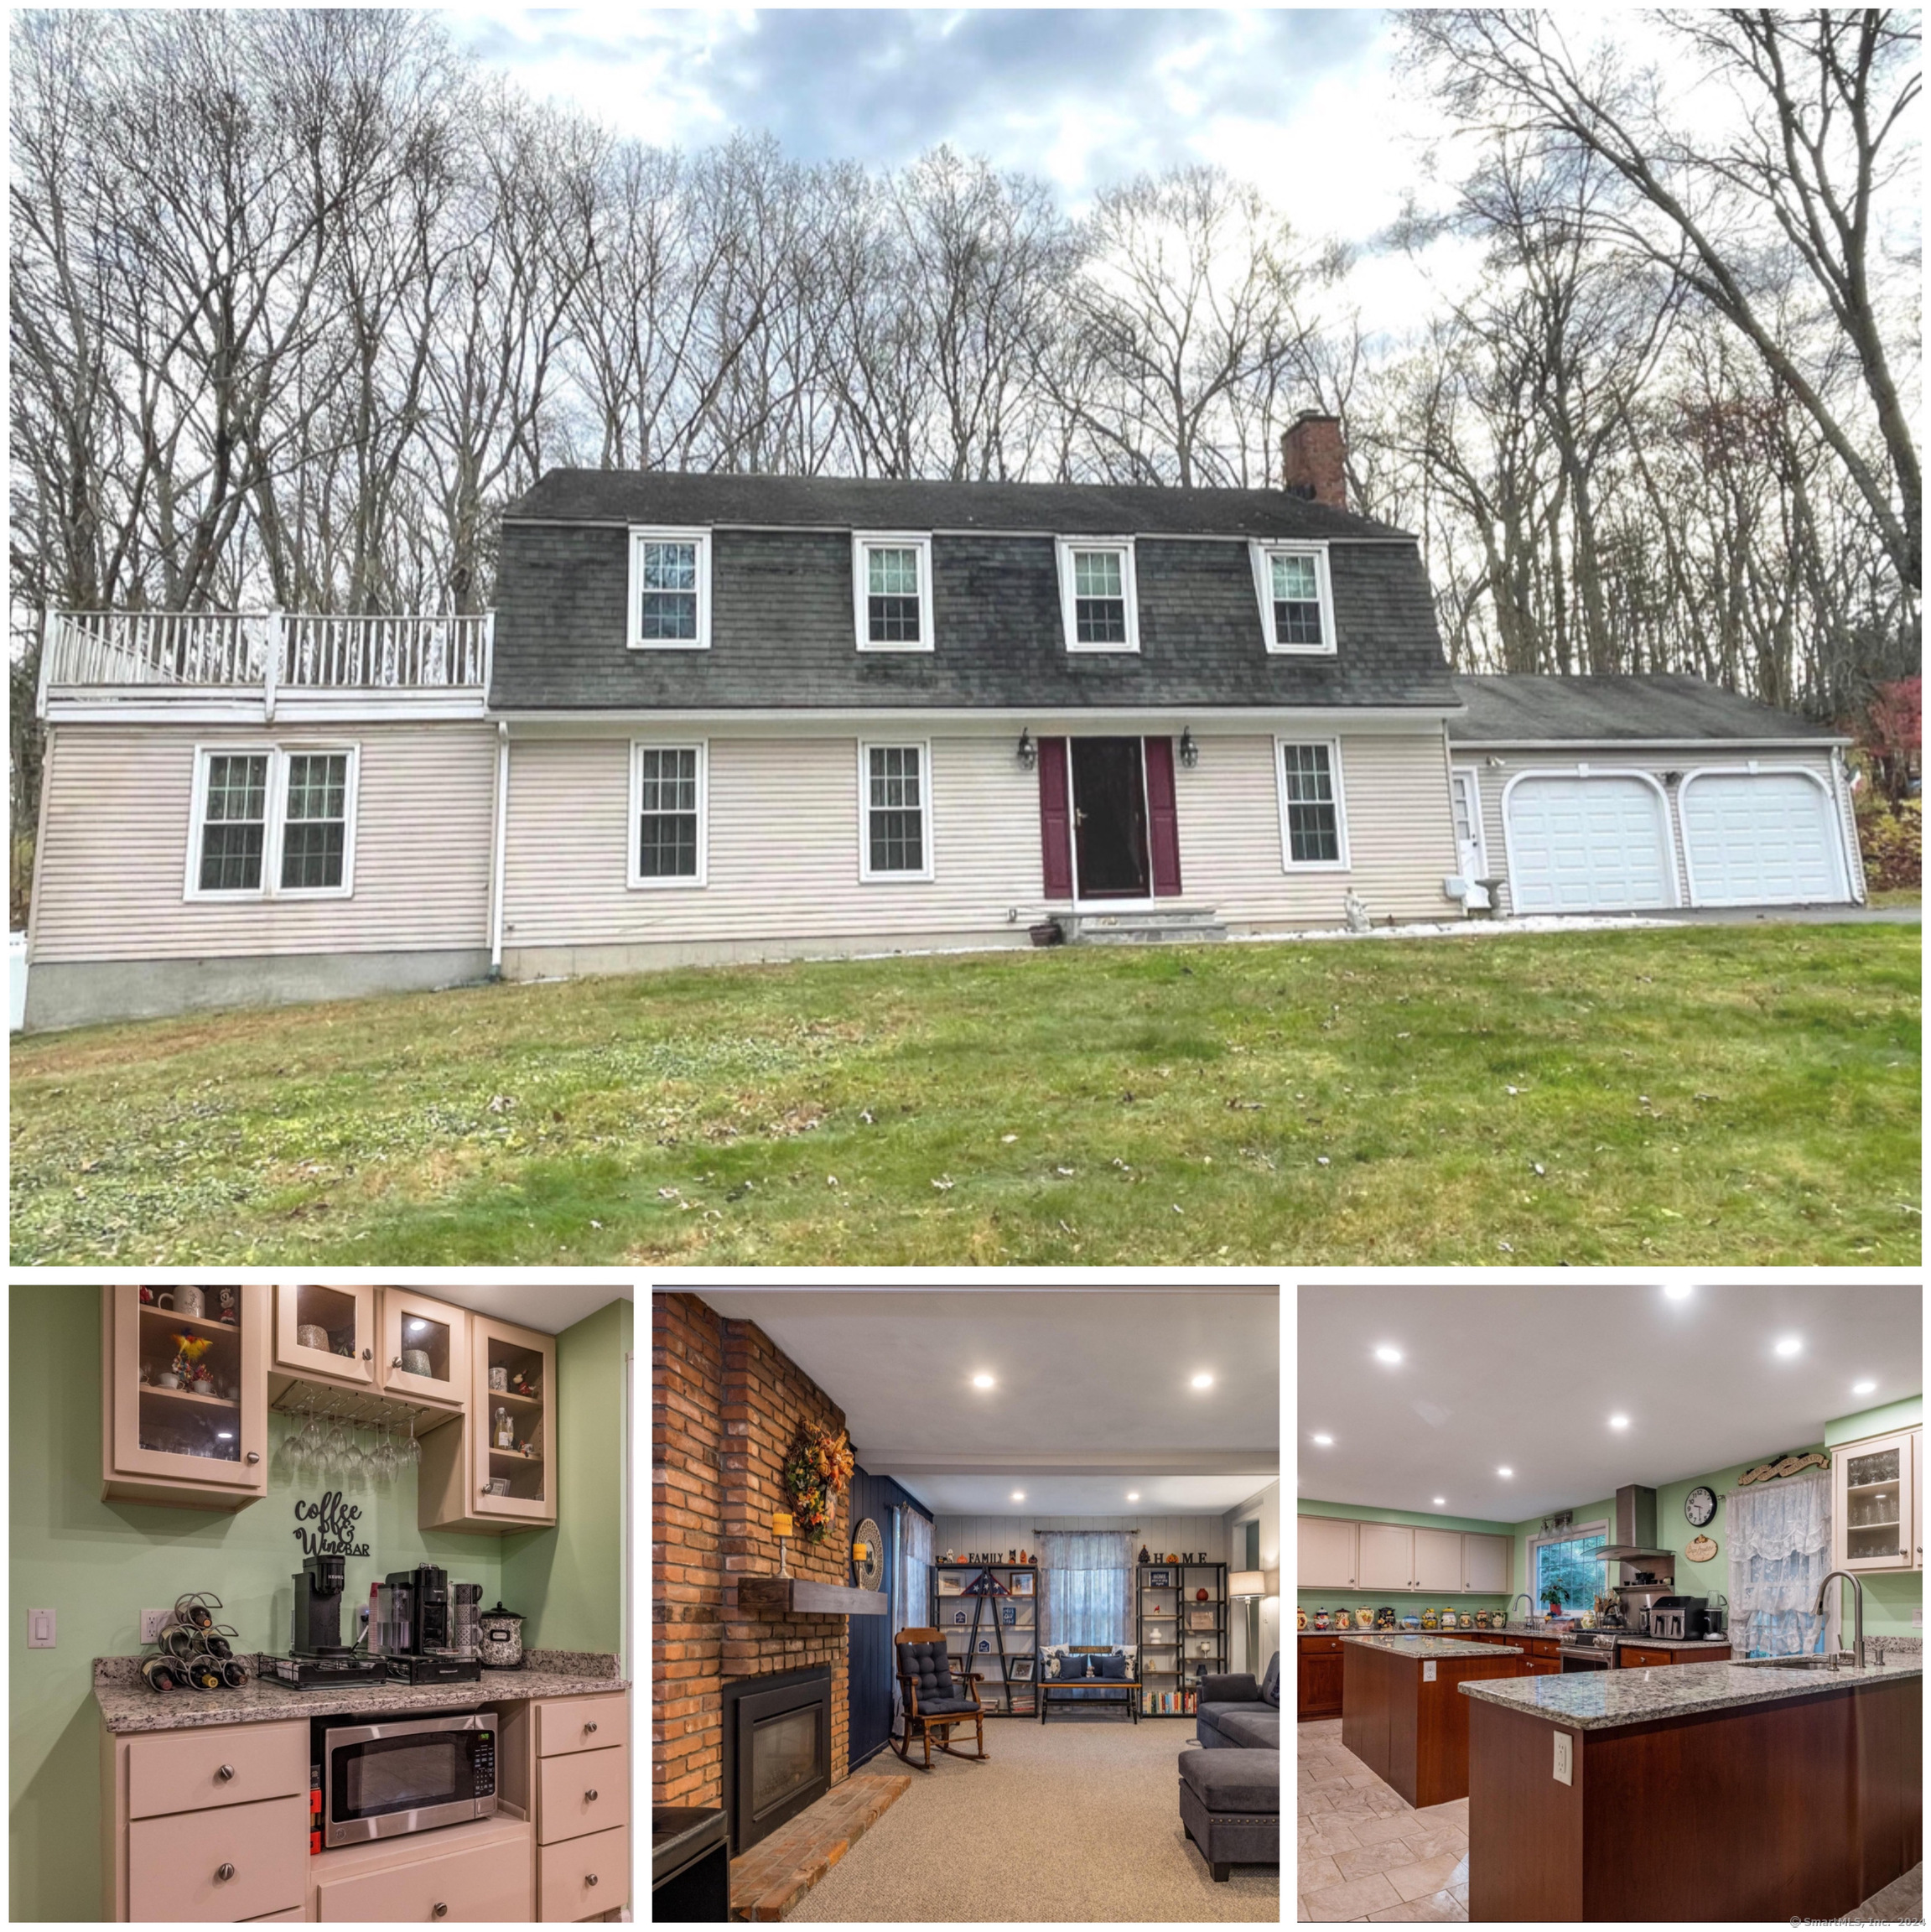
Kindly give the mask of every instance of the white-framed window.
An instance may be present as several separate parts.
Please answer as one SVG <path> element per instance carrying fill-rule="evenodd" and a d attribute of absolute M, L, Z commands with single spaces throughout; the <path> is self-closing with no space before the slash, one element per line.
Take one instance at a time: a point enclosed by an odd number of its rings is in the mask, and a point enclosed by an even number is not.
<path fill-rule="evenodd" d="M 1324 543 L 1255 542 L 1249 547 L 1267 652 L 1285 654 L 1335 654 L 1336 645 L 1327 547 Z"/>
<path fill-rule="evenodd" d="M 708 876 L 708 742 L 667 743 L 634 741 L 631 747 L 628 884 L 633 890 L 703 886 Z"/>
<path fill-rule="evenodd" d="M 1111 539 L 1059 538 L 1056 542 L 1065 644 L 1070 652 L 1136 652 L 1139 650 L 1134 543 L 1131 538 Z"/>
<path fill-rule="evenodd" d="M 929 741 L 859 744 L 859 750 L 860 876 L 862 880 L 930 880 L 933 877 Z"/>
<path fill-rule="evenodd" d="M 1531 1535 L 1526 1550 L 1529 1584 L 1539 1614 L 1546 1604 L 1549 1590 L 1557 1589 L 1566 1608 L 1587 1607 L 1603 1587 L 1603 1568 L 1595 1554 L 1608 1541 L 1608 1522 L 1602 1519 Z"/>
<path fill-rule="evenodd" d="M 629 645 L 633 649 L 709 649 L 710 642 L 711 533 L 706 529 L 633 527 L 631 532 Z"/>
<path fill-rule="evenodd" d="M 932 584 L 932 540 L 929 533 L 861 532 L 854 535 L 853 561 L 856 642 L 860 652 L 931 652 L 934 647 Z"/>
<path fill-rule="evenodd" d="M 353 745 L 230 745 L 196 746 L 184 897 L 197 901 L 349 896 L 352 894 L 359 747 Z"/>
<path fill-rule="evenodd" d="M 1347 870 L 1349 863 L 1341 752 L 1338 741 L 1275 739 L 1275 771 L 1280 806 L 1283 865 L 1285 870 Z"/>

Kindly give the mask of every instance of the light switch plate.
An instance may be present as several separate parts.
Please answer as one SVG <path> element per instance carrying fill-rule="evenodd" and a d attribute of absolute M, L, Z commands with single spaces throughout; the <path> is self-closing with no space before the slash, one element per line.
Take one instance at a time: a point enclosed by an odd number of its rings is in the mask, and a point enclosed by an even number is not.
<path fill-rule="evenodd" d="M 31 1608 L 28 1610 L 28 1628 L 27 1648 L 56 1648 L 56 1612 L 51 1608 Z"/>
<path fill-rule="evenodd" d="M 1437 1666 L 1434 1660 L 1424 1660 L 1423 1681 L 1432 1682 L 1437 1680 Z"/>
<path fill-rule="evenodd" d="M 163 1629 L 172 1618 L 172 1611 L 167 1608 L 155 1609 L 143 1608 L 140 1613 L 140 1637 L 143 1644 L 157 1642 Z"/>
<path fill-rule="evenodd" d="M 1922 1606 L 1913 1607 L 1912 1622 L 1914 1627 L 1922 1627 L 1923 1616 Z"/>
<path fill-rule="evenodd" d="M 1559 1731 L 1554 1736 L 1554 1779 L 1566 1785 L 1572 1784 L 1573 1739 L 1569 1733 Z"/>

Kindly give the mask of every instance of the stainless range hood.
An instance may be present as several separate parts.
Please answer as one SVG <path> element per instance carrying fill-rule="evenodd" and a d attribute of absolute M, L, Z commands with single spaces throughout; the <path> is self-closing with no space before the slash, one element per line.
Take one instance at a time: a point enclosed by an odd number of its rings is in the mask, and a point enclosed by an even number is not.
<path fill-rule="evenodd" d="M 1614 1536 L 1596 1553 L 1601 1561 L 1641 1564 L 1668 1562 L 1673 1575 L 1677 1552 L 1658 1547 L 1656 1525 L 1656 1492 L 1652 1488 L 1630 1485 L 1616 1492 Z"/>

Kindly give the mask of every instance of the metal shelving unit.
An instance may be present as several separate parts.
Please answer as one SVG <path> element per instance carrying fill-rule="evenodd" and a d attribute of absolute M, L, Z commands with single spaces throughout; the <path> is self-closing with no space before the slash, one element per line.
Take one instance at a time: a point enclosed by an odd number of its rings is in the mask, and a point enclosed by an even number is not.
<path fill-rule="evenodd" d="M 1036 1716 L 1037 1706 L 1039 1568 L 1037 1565 L 937 1563 L 932 1566 L 930 1625 L 945 1630 L 948 1656 L 955 1664 L 986 1673 L 980 1693 L 987 1715 Z M 958 1576 L 963 1585 L 958 1594 L 940 1594 L 941 1576 Z M 1032 1677 L 1014 1678 L 1010 1666 L 1019 1658 L 1030 1658 Z M 1030 1577 L 1030 1595 L 1015 1591 L 1014 1578 Z M 973 1585 L 984 1577 L 992 1587 L 974 1591 Z M 954 1613 L 969 1608 L 969 1618 L 961 1623 Z M 1015 1613 L 1009 1623 L 1004 1612 L 1009 1605 Z"/>
<path fill-rule="evenodd" d="M 1195 1715 L 1202 1675 L 1225 1673 L 1228 1656 L 1228 1566 L 1224 1561 L 1175 1565 L 1163 1562 L 1135 1566 L 1135 1633 L 1143 1716 L 1184 1716 Z M 1211 1628 L 1189 1627 L 1189 1613 L 1211 1615 Z M 1156 1589 L 1148 1580 L 1155 1572 L 1165 1572 L 1175 1581 Z M 1171 1696 L 1177 1707 L 1165 1711 L 1159 1707 L 1162 1696 Z M 1198 1601 L 1197 1592 L 1204 1587 L 1209 1592 L 1207 1602 Z"/>

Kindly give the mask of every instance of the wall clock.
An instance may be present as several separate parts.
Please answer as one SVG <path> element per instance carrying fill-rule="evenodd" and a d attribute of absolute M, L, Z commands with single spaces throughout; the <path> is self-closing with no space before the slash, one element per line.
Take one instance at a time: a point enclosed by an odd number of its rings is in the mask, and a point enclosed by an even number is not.
<path fill-rule="evenodd" d="M 1716 1510 L 1716 1498 L 1709 1486 L 1699 1486 L 1690 1493 L 1684 1502 L 1684 1514 L 1689 1524 L 1700 1529 L 1711 1521 Z"/>

